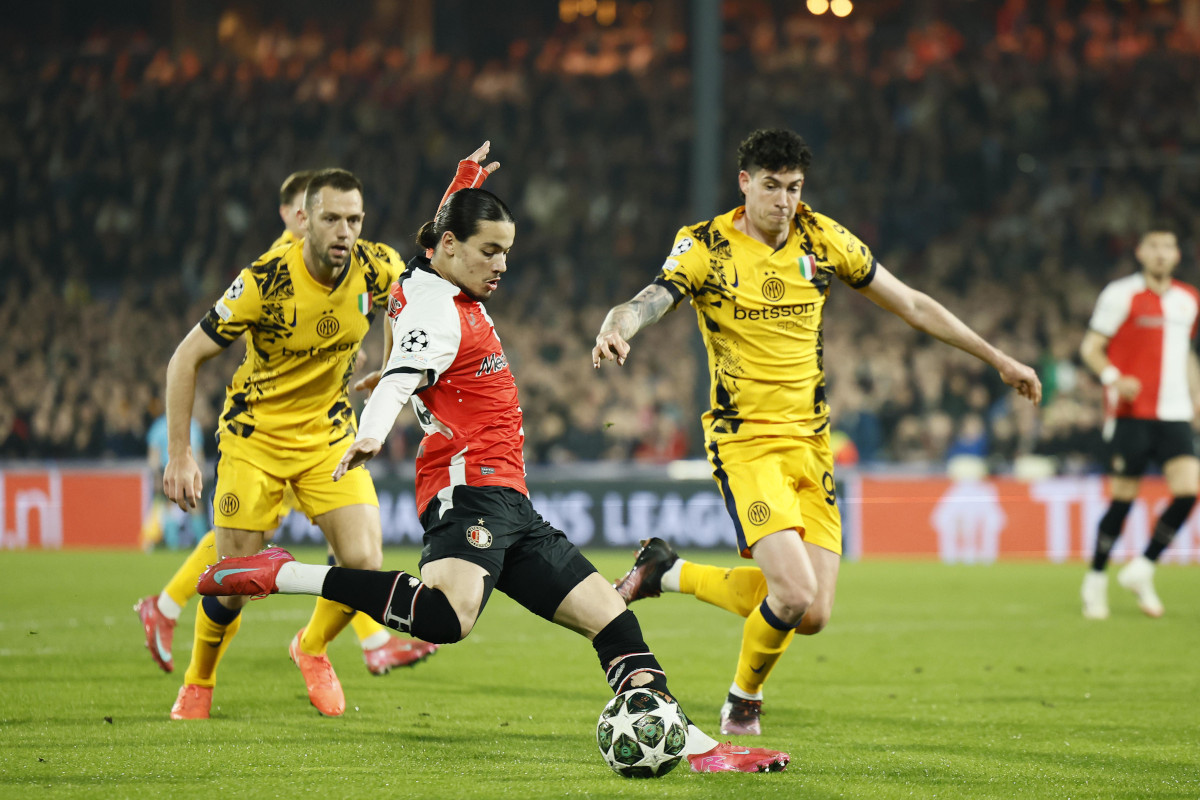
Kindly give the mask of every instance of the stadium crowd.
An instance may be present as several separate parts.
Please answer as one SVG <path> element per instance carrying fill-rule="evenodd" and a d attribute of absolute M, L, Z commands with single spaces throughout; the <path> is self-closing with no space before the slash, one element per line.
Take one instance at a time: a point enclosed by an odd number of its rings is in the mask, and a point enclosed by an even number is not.
<path fill-rule="evenodd" d="M 0 304 L 0 458 L 135 457 L 145 453 L 145 430 L 156 415 L 170 351 L 230 281 L 279 234 L 276 193 L 282 178 L 297 169 L 339 164 L 367 183 L 365 236 L 414 253 L 413 233 L 433 211 L 458 158 L 489 138 L 502 168 L 487 186 L 507 200 L 519 219 L 509 271 L 491 306 L 521 390 L 530 463 L 612 458 L 662 461 L 701 454 L 698 421 L 708 381 L 693 315 L 685 309 L 640 336 L 625 370 L 594 374 L 588 353 L 604 312 L 650 282 L 689 211 L 688 162 L 694 127 L 686 36 L 661 36 L 637 21 L 602 28 L 584 20 L 544 38 L 513 41 L 505 58 L 476 61 L 426 50 L 417 55 L 365 33 L 352 48 L 278 26 L 210 58 L 166 50 L 142 36 L 96 35 L 69 49 L 13 47 L 0 56 L 0 266 L 5 293 Z M 991 17 L 972 13 L 927 23 L 914 13 L 844 19 L 812 16 L 799 4 L 734 3 L 726 21 L 721 209 L 736 205 L 735 143 L 754 127 L 788 126 L 805 136 L 815 152 L 803 199 L 858 234 L 887 266 L 915 287 L 929 290 L 988 339 L 1040 370 L 1047 398 L 1041 410 L 1020 403 L 984 365 L 925 338 L 836 285 L 826 312 L 825 358 L 835 425 L 846 436 L 845 460 L 938 466 L 955 454 L 979 455 L 1001 471 L 1019 454 L 1046 454 L 1068 472 L 1096 469 L 1101 419 L 1099 388 L 1076 354 L 1099 287 L 1136 269 L 1131 249 L 1152 217 L 1172 220 L 1185 251 L 1179 278 L 1196 284 L 1200 208 L 1200 24 L 1166 6 L 1005 0 Z M 196 415 L 212 431 L 230 365 L 201 371 Z M 405 458 L 416 429 L 392 444 L 393 459 Z M 372 333 L 366 363 L 377 364 L 383 335 Z"/>

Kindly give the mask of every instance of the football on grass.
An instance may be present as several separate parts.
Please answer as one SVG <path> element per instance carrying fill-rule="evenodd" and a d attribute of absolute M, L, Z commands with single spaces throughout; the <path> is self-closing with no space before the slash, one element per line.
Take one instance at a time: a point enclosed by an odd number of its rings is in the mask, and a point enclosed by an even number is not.
<path fill-rule="evenodd" d="M 612 769 L 622 776 L 632 778 L 649 778 L 662 776 L 674 769 L 683 757 L 687 739 L 688 720 L 677 703 L 660 693 L 647 689 L 633 689 L 615 696 L 604 708 L 597 723 L 597 741 L 601 754 Z"/>

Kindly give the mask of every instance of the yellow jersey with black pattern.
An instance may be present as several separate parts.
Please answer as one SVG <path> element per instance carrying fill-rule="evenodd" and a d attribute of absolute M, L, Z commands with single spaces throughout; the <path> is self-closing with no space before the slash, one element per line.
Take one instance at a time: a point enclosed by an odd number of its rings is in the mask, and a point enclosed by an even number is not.
<path fill-rule="evenodd" d="M 703 416 L 706 435 L 810 435 L 821 432 L 828 424 L 823 358 L 823 312 L 833 276 L 857 289 L 873 281 L 878 261 L 858 238 L 831 219 L 802 204 L 791 223 L 787 240 L 777 251 L 734 227 L 745 212 L 744 206 L 705 222 L 681 229 L 655 283 L 668 289 L 677 304 L 687 296 L 695 309 L 707 352 L 711 379 L 710 408 Z"/>
<path fill-rule="evenodd" d="M 287 246 L 302 240 L 294 236 L 290 230 L 285 229 L 281 235 L 270 245 L 267 252 L 275 250 L 281 247 Z"/>
<path fill-rule="evenodd" d="M 390 246 L 359 240 L 352 250 L 350 261 L 332 288 L 317 283 L 304 264 L 302 240 L 267 253 L 241 272 L 199 324 L 214 342 L 226 347 L 244 333 L 247 337 L 247 352 L 226 390 L 226 400 L 218 428 L 221 437 L 237 436 L 272 447 L 293 449 L 332 445 L 355 436 L 356 422 L 349 396 L 349 383 L 358 350 L 377 311 L 386 311 L 390 287 L 405 267 L 400 257 Z"/>

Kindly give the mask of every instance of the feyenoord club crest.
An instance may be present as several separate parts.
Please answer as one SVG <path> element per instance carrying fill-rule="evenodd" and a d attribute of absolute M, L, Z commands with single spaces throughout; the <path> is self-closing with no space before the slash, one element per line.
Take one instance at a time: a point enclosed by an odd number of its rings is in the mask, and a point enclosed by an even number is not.
<path fill-rule="evenodd" d="M 483 526 L 484 520 L 479 518 L 478 524 L 468 527 L 466 531 L 466 537 L 471 545 L 480 549 L 486 549 L 490 547 L 493 540 L 492 534 Z"/>

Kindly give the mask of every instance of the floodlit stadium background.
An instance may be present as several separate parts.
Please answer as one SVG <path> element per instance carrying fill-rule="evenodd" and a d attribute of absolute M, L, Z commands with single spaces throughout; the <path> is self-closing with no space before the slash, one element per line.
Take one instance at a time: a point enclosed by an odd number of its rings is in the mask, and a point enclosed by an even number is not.
<path fill-rule="evenodd" d="M 734 147 L 754 127 L 791 126 L 815 151 L 803 199 L 861 236 L 891 271 L 937 297 L 990 340 L 1039 369 L 1047 397 L 1040 410 L 1018 401 L 987 367 L 920 334 L 838 285 L 826 310 L 826 359 L 851 554 L 937 554 L 954 561 L 1017 557 L 1068 559 L 1084 553 L 1103 507 L 1100 387 L 1079 363 L 1077 349 L 1100 286 L 1135 269 L 1131 247 L 1149 219 L 1171 219 L 1185 252 L 1177 277 L 1196 284 L 1200 220 L 1200 0 L 966 0 L 524 1 L 502 3 L 381 0 L 356 4 L 130 0 L 106 4 L 54 0 L 10 9 L 0 37 L 0 282 L 0 472 L 5 546 L 135 545 L 152 478 L 144 465 L 146 429 L 160 412 L 164 368 L 175 345 L 242 268 L 280 232 L 275 193 L 288 172 L 337 164 L 357 172 L 367 182 L 365 235 L 411 253 L 412 234 L 432 213 L 457 160 L 488 138 L 503 168 L 488 184 L 518 215 L 518 238 L 503 287 L 490 307 L 521 390 L 532 484 L 548 514 L 581 544 L 628 544 L 651 528 L 692 546 L 727 546 L 728 524 L 701 458 L 699 418 L 708 388 L 694 316 L 685 308 L 638 337 L 626 368 L 594 374 L 587 354 L 604 312 L 652 280 L 678 228 L 737 205 Z M 378 476 L 389 542 L 416 541 L 409 470 L 419 431 L 413 423 L 392 437 Z M 196 417 L 211 432 L 227 378 L 241 355 L 233 352 L 202 368 Z M 1165 494 L 1153 484 L 1121 545 L 1136 553 Z M 1200 533 L 1194 520 L 1179 535 L 1171 557 L 1194 561 Z M 292 539 L 314 535 L 302 518 L 287 525 Z M 378 363 L 382 335 L 370 334 L 367 363 Z"/>

